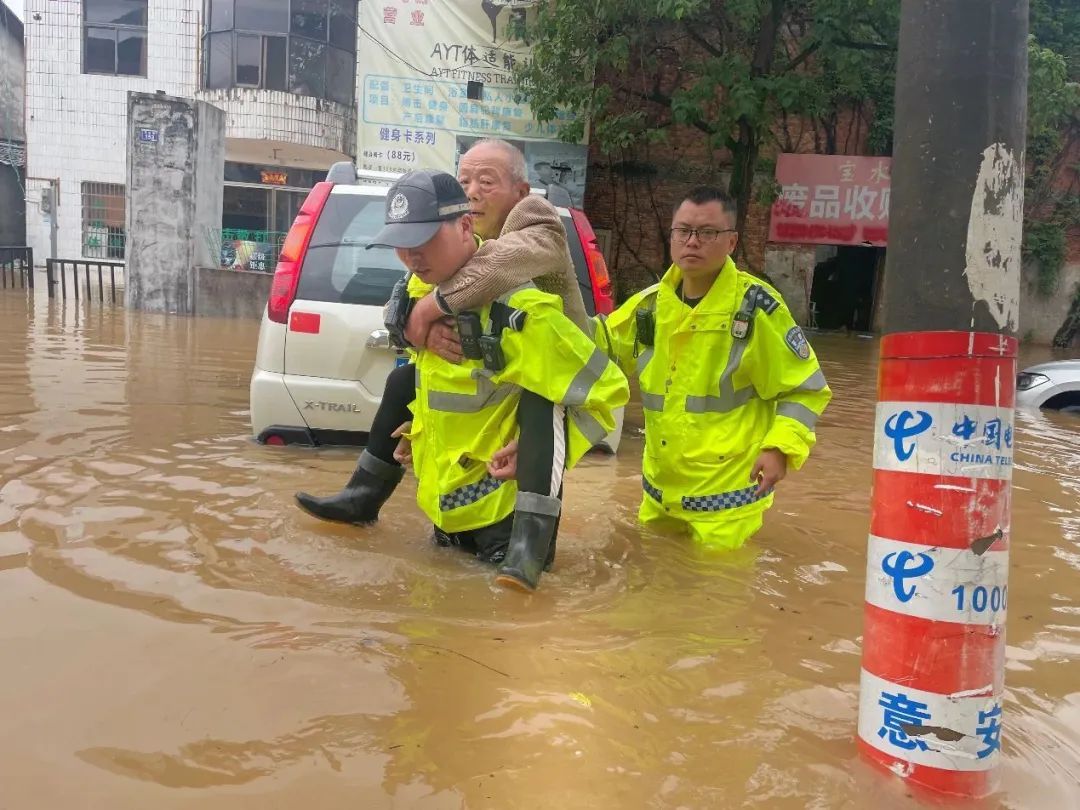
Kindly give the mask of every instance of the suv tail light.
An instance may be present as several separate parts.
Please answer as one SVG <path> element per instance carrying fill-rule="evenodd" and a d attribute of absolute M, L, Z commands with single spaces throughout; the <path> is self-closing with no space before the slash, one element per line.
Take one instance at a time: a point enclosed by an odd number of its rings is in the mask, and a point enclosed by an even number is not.
<path fill-rule="evenodd" d="M 282 324 L 287 322 L 289 310 L 295 298 L 303 262 L 312 234 L 334 184 L 329 182 L 319 182 L 312 188 L 300 209 L 287 235 L 279 256 L 268 300 L 267 313 L 270 320 Z"/>
<path fill-rule="evenodd" d="M 586 262 L 592 283 L 595 309 L 598 314 L 610 314 L 614 309 L 614 301 L 610 277 L 605 260 L 599 248 L 593 228 L 583 211 L 571 209 L 571 216 L 584 250 Z"/>

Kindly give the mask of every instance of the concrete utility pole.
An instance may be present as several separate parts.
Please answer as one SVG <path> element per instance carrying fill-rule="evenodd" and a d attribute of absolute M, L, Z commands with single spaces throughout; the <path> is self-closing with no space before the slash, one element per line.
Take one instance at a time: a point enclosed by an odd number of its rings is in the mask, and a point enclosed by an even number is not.
<path fill-rule="evenodd" d="M 897 80 L 892 193 L 874 459 L 874 488 L 869 544 L 858 737 L 863 755 L 912 782 L 941 793 L 978 796 L 991 792 L 1001 744 L 1014 404 L 1020 273 L 1026 112 L 1028 0 L 903 0 Z"/>
<path fill-rule="evenodd" d="M 895 125 L 889 240 L 887 256 L 884 332 L 969 329 L 1017 335 L 1025 139 L 1026 131 L 1028 2 L 1024 0 L 903 0 L 896 84 Z"/>

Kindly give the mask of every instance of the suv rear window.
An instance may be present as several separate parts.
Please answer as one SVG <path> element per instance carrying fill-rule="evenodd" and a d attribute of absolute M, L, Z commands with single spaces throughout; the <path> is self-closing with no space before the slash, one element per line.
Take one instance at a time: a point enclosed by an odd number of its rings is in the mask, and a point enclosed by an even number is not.
<path fill-rule="evenodd" d="M 380 248 L 365 249 L 384 224 L 385 199 L 380 196 L 331 193 L 320 216 L 306 253 L 297 289 L 297 299 L 337 303 L 381 306 L 386 303 L 397 280 L 404 276 L 404 270 L 393 249 Z"/>

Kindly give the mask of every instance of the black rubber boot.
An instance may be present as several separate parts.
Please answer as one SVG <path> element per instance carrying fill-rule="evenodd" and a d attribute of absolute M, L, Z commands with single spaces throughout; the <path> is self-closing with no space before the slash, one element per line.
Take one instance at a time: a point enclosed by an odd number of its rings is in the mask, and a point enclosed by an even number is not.
<path fill-rule="evenodd" d="M 558 530 L 558 520 L 556 523 L 554 534 L 551 541 L 543 569 L 546 573 L 552 569 L 556 553 Z"/>
<path fill-rule="evenodd" d="M 295 497 L 300 508 L 312 516 L 327 521 L 358 525 L 365 525 L 376 521 L 381 507 L 394 491 L 404 474 L 402 465 L 390 464 L 372 455 L 365 449 L 361 454 L 356 467 L 346 487 L 335 495 L 322 498 L 299 492 Z"/>
<path fill-rule="evenodd" d="M 558 498 L 531 493 L 518 493 L 512 531 L 505 560 L 496 577 L 496 582 L 503 586 L 531 593 L 537 588 L 542 571 L 550 567 L 553 557 L 552 553 L 561 509 L 561 502 Z"/>
<path fill-rule="evenodd" d="M 556 553 L 557 541 L 559 529 L 559 525 L 561 520 L 561 505 L 563 493 L 561 485 L 558 495 L 560 503 L 560 516 L 556 520 L 554 532 L 543 571 L 547 572 L 552 569 Z"/>

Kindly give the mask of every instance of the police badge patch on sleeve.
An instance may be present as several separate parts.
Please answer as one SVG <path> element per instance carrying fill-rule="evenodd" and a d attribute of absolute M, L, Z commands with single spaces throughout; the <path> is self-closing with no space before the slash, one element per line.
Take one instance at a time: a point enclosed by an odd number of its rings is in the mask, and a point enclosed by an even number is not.
<path fill-rule="evenodd" d="M 805 360 L 810 357 L 810 346 L 805 336 L 799 327 L 795 326 L 788 331 L 785 337 L 785 342 L 794 354 L 801 359 Z"/>

